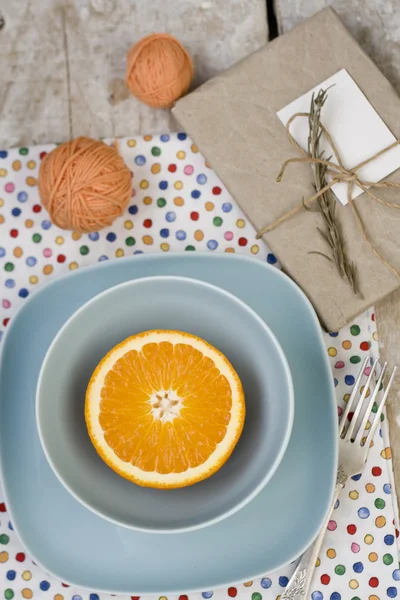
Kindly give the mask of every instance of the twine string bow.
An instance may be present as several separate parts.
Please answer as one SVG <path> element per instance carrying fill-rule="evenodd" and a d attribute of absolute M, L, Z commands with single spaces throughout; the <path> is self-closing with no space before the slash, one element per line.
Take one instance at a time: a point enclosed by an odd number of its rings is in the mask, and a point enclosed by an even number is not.
<path fill-rule="evenodd" d="M 361 179 L 358 174 L 360 169 L 400 144 L 400 138 L 388 146 L 350 169 L 345 167 L 331 135 L 323 125 L 319 123 L 320 130 L 325 136 L 332 150 L 336 163 L 329 159 L 311 156 L 299 145 L 290 132 L 290 127 L 295 119 L 302 117 L 309 119 L 310 113 L 300 112 L 293 115 L 289 120 L 286 126 L 287 135 L 291 143 L 301 156 L 290 158 L 284 162 L 276 180 L 279 184 L 282 179 L 288 166 L 297 163 L 304 163 L 312 165 L 320 164 L 326 166 L 326 174 L 333 178 L 313 195 L 302 201 L 299 205 L 285 213 L 269 225 L 261 229 L 257 234 L 257 240 L 265 234 L 275 229 L 281 224 L 305 209 L 309 209 L 313 202 L 330 190 L 337 183 L 347 183 L 347 198 L 363 238 L 377 258 L 396 276 L 400 279 L 400 271 L 381 254 L 369 238 L 360 214 L 352 198 L 353 185 L 357 186 L 373 200 L 389 208 L 400 209 L 400 204 L 388 201 L 374 194 L 371 188 L 391 188 L 400 189 L 400 182 L 386 181 L 372 182 Z"/>

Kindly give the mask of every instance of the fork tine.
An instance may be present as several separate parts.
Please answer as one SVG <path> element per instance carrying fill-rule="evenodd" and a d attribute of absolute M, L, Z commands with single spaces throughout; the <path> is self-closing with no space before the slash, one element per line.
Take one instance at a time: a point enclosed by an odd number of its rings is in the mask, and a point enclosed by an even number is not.
<path fill-rule="evenodd" d="M 371 383 L 371 381 L 374 375 L 376 367 L 378 363 L 378 359 L 376 359 L 373 364 L 367 380 L 364 386 L 364 388 L 355 410 L 353 416 L 346 433 L 345 434 L 345 439 L 352 439 L 353 434 L 357 420 L 360 414 L 366 395 Z"/>
<path fill-rule="evenodd" d="M 360 444 L 364 434 L 367 423 L 372 413 L 372 409 L 379 391 L 383 377 L 385 373 L 387 366 L 387 361 L 383 366 L 377 381 L 373 392 L 370 396 L 370 400 L 358 432 L 355 437 L 355 442 Z"/>
<path fill-rule="evenodd" d="M 364 445 L 368 448 L 374 436 L 378 426 L 380 423 L 380 418 L 390 390 L 391 386 L 392 385 L 397 368 L 396 365 L 393 370 L 388 383 L 385 390 L 383 397 L 376 413 L 374 421 L 368 434 L 367 438 Z"/>
<path fill-rule="evenodd" d="M 347 403 L 345 410 L 342 415 L 340 420 L 339 427 L 339 435 L 341 435 L 342 431 L 346 424 L 347 418 L 350 411 L 355 398 L 359 390 L 361 380 L 368 363 L 370 359 L 368 356 L 364 361 L 364 362 L 355 382 L 351 395 Z"/>

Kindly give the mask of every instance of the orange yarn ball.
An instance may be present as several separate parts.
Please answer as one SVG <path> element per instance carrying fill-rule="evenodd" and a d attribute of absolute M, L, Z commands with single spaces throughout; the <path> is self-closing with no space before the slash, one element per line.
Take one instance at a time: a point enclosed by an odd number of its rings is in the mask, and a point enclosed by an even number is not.
<path fill-rule="evenodd" d="M 144 103 L 152 107 L 163 108 L 170 108 L 175 101 L 187 92 L 193 77 L 193 64 L 190 56 L 178 40 L 168 34 L 152 34 L 142 39 L 129 50 L 127 56 L 127 62 L 126 83 L 133 94 Z"/>
<path fill-rule="evenodd" d="M 61 144 L 44 157 L 41 163 L 38 184 L 41 201 L 49 213 L 52 221 L 61 228 L 81 232 L 90 232 L 97 231 L 109 225 L 124 212 L 132 193 L 132 174 L 115 147 L 111 147 L 100 141 L 84 137 L 79 137 L 74 140 Z"/>

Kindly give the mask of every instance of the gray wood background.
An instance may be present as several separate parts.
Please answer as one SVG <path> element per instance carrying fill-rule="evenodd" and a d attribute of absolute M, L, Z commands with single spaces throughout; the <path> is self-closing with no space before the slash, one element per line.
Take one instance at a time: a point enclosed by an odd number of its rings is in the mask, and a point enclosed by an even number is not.
<path fill-rule="evenodd" d="M 144 35 L 156 31 L 165 31 L 174 35 L 184 43 L 194 59 L 196 76 L 192 85 L 196 86 L 263 45 L 268 40 L 266 0 L 0 0 L 0 146 L 8 147 L 66 140 L 79 134 L 100 137 L 124 136 L 130 133 L 146 133 L 177 130 L 169 111 L 149 109 L 131 96 L 124 85 L 125 55 L 129 47 Z M 275 4 L 279 33 L 283 33 L 328 5 L 332 5 L 360 43 L 400 93 L 400 0 L 276 0 Z M 376 307 L 381 356 L 392 364 L 400 364 L 400 290 Z M 400 372 L 388 409 L 398 494 L 400 498 Z"/>

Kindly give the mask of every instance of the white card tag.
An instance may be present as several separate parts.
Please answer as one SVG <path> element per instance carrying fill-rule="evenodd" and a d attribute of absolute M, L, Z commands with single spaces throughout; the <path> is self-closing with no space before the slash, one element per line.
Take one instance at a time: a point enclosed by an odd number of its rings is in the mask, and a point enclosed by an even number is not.
<path fill-rule="evenodd" d="M 393 143 L 396 139 L 347 71 L 343 69 L 338 72 L 280 110 L 276 114 L 285 126 L 292 115 L 299 112 L 309 112 L 312 93 L 316 95 L 320 90 L 329 88 L 327 100 L 322 109 L 321 120 L 323 124 L 329 132 L 336 146 L 345 168 L 350 169 Z M 400 146 L 397 146 L 372 161 L 358 171 L 359 178 L 366 181 L 378 182 L 396 170 L 400 167 Z M 299 117 L 292 124 L 290 130 L 294 138 L 303 148 L 307 150 L 308 128 L 307 119 Z M 347 183 L 338 183 L 333 186 L 332 190 L 343 205 L 347 204 Z M 326 157 L 332 156 L 332 150 L 322 135 L 320 146 L 325 152 Z M 357 186 L 353 186 L 352 198 L 359 196 L 363 191 Z M 332 161 L 336 162 L 333 156 Z"/>

